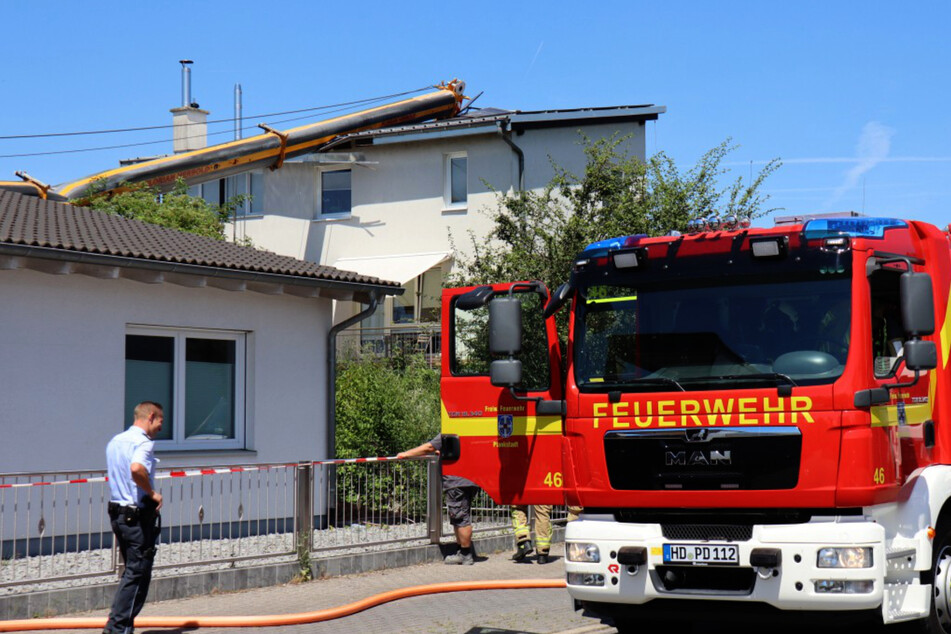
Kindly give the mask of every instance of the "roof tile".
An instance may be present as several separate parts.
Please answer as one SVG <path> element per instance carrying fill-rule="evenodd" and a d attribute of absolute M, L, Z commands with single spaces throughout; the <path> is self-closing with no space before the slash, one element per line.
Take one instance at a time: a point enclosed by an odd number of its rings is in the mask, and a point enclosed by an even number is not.
<path fill-rule="evenodd" d="M 396 287 L 398 283 L 255 249 L 121 217 L 92 209 L 25 196 L 11 191 L 0 190 L 0 244 L 10 244 L 48 247 L 60 250 L 93 253 L 148 260 L 181 263 L 254 273 L 268 273 L 321 280 Z"/>

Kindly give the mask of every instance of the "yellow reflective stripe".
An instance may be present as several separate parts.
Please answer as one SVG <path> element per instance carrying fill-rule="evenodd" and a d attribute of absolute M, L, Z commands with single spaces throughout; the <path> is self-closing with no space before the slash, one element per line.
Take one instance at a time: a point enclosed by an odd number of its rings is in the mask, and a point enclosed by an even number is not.
<path fill-rule="evenodd" d="M 942 357 L 942 367 L 946 369 L 949 359 L 949 352 L 951 352 L 951 294 L 949 294 L 944 316 L 943 324 L 939 333 L 939 340 Z"/>
<path fill-rule="evenodd" d="M 595 304 L 615 302 L 630 301 L 636 301 L 638 296 L 634 295 L 633 296 L 619 297 L 610 298 L 588 299 L 586 300 L 586 304 Z"/>
<path fill-rule="evenodd" d="M 498 436 L 498 416 L 460 417 L 449 417 L 445 404 L 441 402 L 441 432 L 445 434 L 455 434 L 463 437 L 482 436 Z M 513 429 L 512 436 L 549 435 L 562 435 L 562 422 L 560 416 L 525 416 L 513 415 Z"/>
<path fill-rule="evenodd" d="M 871 420 L 872 427 L 886 427 L 897 426 L 899 422 L 898 409 L 896 405 L 890 405 L 886 406 L 877 406 L 870 408 Z M 929 402 L 924 404 L 917 404 L 905 405 L 905 423 L 908 425 L 920 425 L 932 417 L 932 408 Z"/>
<path fill-rule="evenodd" d="M 442 425 L 442 433 L 453 434 L 461 436 L 498 436 L 498 417 L 480 417 L 446 418 Z M 562 431 L 561 417 L 556 416 L 514 416 L 513 421 L 513 429 L 512 436 L 555 435 L 560 435 Z"/>

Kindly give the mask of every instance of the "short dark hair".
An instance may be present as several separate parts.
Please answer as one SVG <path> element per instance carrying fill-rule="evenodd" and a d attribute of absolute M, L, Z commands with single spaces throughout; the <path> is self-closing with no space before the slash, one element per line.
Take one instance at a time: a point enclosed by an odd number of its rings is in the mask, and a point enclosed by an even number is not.
<path fill-rule="evenodd" d="M 154 413 L 163 414 L 163 406 L 156 402 L 148 401 L 144 401 L 135 406 L 133 414 L 135 420 L 138 420 L 147 418 Z"/>

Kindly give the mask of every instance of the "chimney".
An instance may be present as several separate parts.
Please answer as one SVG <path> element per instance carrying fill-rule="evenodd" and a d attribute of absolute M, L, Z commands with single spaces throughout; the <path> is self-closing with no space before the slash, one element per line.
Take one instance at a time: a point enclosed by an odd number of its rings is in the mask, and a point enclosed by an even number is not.
<path fill-rule="evenodd" d="M 198 103 L 192 101 L 191 90 L 191 75 L 190 66 L 193 62 L 192 60 L 184 59 L 179 61 L 182 68 L 182 106 L 169 110 L 173 115 L 173 149 L 176 154 L 203 148 L 207 146 L 207 116 L 209 112 L 198 107 Z"/>

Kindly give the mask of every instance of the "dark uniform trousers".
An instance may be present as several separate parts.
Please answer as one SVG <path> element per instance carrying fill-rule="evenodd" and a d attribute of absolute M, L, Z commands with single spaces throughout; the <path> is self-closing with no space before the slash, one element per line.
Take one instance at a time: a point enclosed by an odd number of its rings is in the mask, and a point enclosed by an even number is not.
<path fill-rule="evenodd" d="M 130 634 L 133 630 L 133 620 L 139 614 L 146 600 L 151 579 L 157 541 L 160 531 L 160 516 L 153 509 L 122 506 L 114 503 L 109 503 L 109 513 L 112 529 L 117 540 L 119 550 L 125 563 L 125 568 L 118 587 L 104 633 L 117 634 Z"/>

